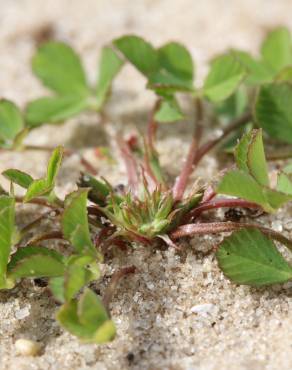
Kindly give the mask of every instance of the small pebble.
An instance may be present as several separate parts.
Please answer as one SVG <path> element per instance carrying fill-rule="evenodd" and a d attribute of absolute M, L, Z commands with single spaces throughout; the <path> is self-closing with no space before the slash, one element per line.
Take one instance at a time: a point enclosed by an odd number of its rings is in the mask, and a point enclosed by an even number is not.
<path fill-rule="evenodd" d="M 38 355 L 41 349 L 41 348 L 40 344 L 32 340 L 24 339 L 18 339 L 15 343 L 15 347 L 18 354 L 24 356 L 34 356 Z"/>
<path fill-rule="evenodd" d="M 16 311 L 15 314 L 16 319 L 21 320 L 27 317 L 28 315 L 29 317 L 30 311 L 30 306 L 27 306 L 23 308 Z"/>
<path fill-rule="evenodd" d="M 191 313 L 198 313 L 196 314 L 208 313 L 212 311 L 215 307 L 215 305 L 207 303 L 206 304 L 202 304 L 194 306 L 190 309 Z"/>

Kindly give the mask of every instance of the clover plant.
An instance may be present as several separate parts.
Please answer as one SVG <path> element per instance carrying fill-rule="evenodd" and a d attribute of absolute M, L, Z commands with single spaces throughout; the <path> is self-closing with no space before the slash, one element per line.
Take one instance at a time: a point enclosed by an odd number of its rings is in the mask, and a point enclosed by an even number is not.
<path fill-rule="evenodd" d="M 44 123 L 58 123 L 87 109 L 100 110 L 109 92 L 112 81 L 125 62 L 129 62 L 147 79 L 147 87 L 158 96 L 148 124 L 148 129 L 141 141 L 137 139 L 135 148 L 121 137 L 117 141 L 128 176 L 128 186 L 117 191 L 116 185 L 89 173 L 81 173 L 76 190 L 61 199 L 56 195 L 55 184 L 66 149 L 60 146 L 52 151 L 45 175 L 38 180 L 18 169 L 7 169 L 2 175 L 11 182 L 9 190 L 1 188 L 0 203 L 0 289 L 12 289 L 22 278 L 45 278 L 48 282 L 48 288 L 60 305 L 56 317 L 62 326 L 85 342 L 104 343 L 113 339 L 116 331 L 110 312 L 110 302 L 120 279 L 128 274 L 137 273 L 135 266 L 126 266 L 114 273 L 102 298 L 88 287 L 102 277 L 100 263 L 108 263 L 108 252 L 115 247 L 129 254 L 138 242 L 141 246 L 157 248 L 162 245 L 181 251 L 180 239 L 200 235 L 225 233 L 215 252 L 219 268 L 233 283 L 260 286 L 292 281 L 292 267 L 277 248 L 279 243 L 292 252 L 292 242 L 286 236 L 257 222 L 246 213 L 247 221 L 219 219 L 207 211 L 218 209 L 234 209 L 256 210 L 259 215 L 266 213 L 276 214 L 277 210 L 292 200 L 292 166 L 288 162 L 279 171 L 276 184 L 271 181 L 269 160 L 290 158 L 291 154 L 287 146 L 284 152 L 265 150 L 263 142 L 268 140 L 270 148 L 277 148 L 277 144 L 292 144 L 292 71 L 292 45 L 289 31 L 282 27 L 271 32 L 263 43 L 259 57 L 255 58 L 246 52 L 233 49 L 214 58 L 202 86 L 195 86 L 195 66 L 188 51 L 181 43 L 171 42 L 156 48 L 138 36 L 123 36 L 102 49 L 98 81 L 95 89 L 89 87 L 80 59 L 69 45 L 53 41 L 42 45 L 35 54 L 32 63 L 34 73 L 54 94 L 29 102 L 23 114 L 14 103 L 3 99 L 0 103 L 0 137 L 2 150 L 25 149 L 22 140 L 30 130 Z M 176 179 L 171 180 L 161 165 L 156 147 L 156 134 L 158 123 L 180 120 L 185 116 L 179 104 L 178 93 L 188 94 L 196 106 L 193 134 L 187 156 Z M 225 169 L 211 181 L 202 179 L 191 184 L 191 176 L 203 158 L 216 147 L 228 153 L 233 152 L 236 165 Z M 18 203 L 37 205 L 48 210 L 21 228 L 15 222 Z M 205 132 L 206 117 L 203 110 L 207 106 L 222 133 L 215 137 Z M 24 196 L 15 195 L 16 185 L 24 189 Z M 40 226 L 45 219 L 49 222 L 45 234 Z M 68 245 L 65 251 L 59 247 L 59 241 Z"/>

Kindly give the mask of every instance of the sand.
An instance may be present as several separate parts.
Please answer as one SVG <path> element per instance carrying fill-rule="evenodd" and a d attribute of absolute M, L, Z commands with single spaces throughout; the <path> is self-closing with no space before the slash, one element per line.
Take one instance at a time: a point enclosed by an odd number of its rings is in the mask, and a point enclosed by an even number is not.
<path fill-rule="evenodd" d="M 139 273 L 130 276 L 122 282 L 111 305 L 113 318 L 117 326 L 118 334 L 114 342 L 103 346 L 85 345 L 59 327 L 54 318 L 57 305 L 45 288 L 35 286 L 32 281 L 24 281 L 11 291 L 0 293 L 0 368 L 15 370 L 119 369 L 238 370 L 288 370 L 292 368 L 291 346 L 292 342 L 292 288 L 291 283 L 264 289 L 256 289 L 232 284 L 223 277 L 214 258 L 213 247 L 223 236 L 197 238 L 183 242 L 184 250 L 180 255 L 171 250 L 137 247 L 126 254 L 118 253 L 103 267 L 104 277 L 95 287 L 103 291 L 111 273 L 120 266 L 136 264 Z M 292 28 L 291 1 L 238 0 L 234 1 L 152 0 L 135 1 L 125 0 L 105 1 L 52 0 L 47 2 L 36 0 L 0 0 L 0 86 L 1 96 L 12 99 L 22 105 L 46 91 L 31 74 L 29 61 L 39 39 L 52 27 L 54 37 L 70 42 L 81 53 L 91 81 L 95 79 L 96 64 L 100 48 L 113 38 L 126 33 L 138 33 L 158 45 L 172 39 L 181 41 L 191 50 L 197 66 L 197 80 L 199 85 L 206 72 L 207 62 L 212 56 L 230 47 L 239 47 L 255 52 L 266 31 L 276 25 L 284 24 Z M 116 184 L 125 182 L 125 168 L 116 163 L 111 164 L 94 158 L 90 147 L 98 145 L 114 145 L 112 138 L 115 131 L 123 129 L 126 134 L 135 131 L 135 127 L 143 130 L 154 98 L 152 93 L 144 89 L 145 81 L 128 65 L 115 82 L 113 96 L 108 106 L 106 127 L 102 130 L 99 117 L 92 114 L 85 114 L 61 126 L 44 127 L 32 133 L 27 140 L 30 144 L 49 145 L 62 143 L 81 149 L 103 175 Z M 186 153 L 191 131 L 190 119 L 179 125 L 161 127 L 158 148 L 170 177 L 174 177 L 180 167 L 182 155 Z M 44 153 L 1 153 L 0 170 L 15 166 L 38 177 L 43 174 L 48 156 Z M 81 167 L 78 158 L 74 156 L 64 161 L 57 189 L 61 197 L 73 188 Z M 260 217 L 260 222 L 292 237 L 292 206 L 288 206 L 275 217 Z M 41 344 L 42 350 L 38 357 L 24 357 L 16 354 L 15 341 L 20 338 L 36 340 Z M 198 170 L 197 175 L 211 178 L 221 167 L 220 161 L 210 154 Z M 24 208 L 20 209 L 19 225 L 35 217 L 36 208 Z M 221 213 L 215 213 L 213 219 L 222 217 Z M 113 146 L 113 154 L 117 159 L 117 151 Z M 187 100 L 186 107 L 191 112 Z"/>

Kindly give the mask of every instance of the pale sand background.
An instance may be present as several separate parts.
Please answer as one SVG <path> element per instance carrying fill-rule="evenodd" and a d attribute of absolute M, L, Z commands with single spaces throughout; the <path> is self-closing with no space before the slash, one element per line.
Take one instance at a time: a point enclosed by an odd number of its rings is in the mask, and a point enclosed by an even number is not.
<path fill-rule="evenodd" d="M 256 290 L 232 285 L 219 272 L 212 253 L 208 253 L 218 238 L 196 238 L 186 248 L 186 253 L 180 257 L 171 251 L 152 251 L 139 248 L 127 256 L 117 256 L 111 263 L 112 268 L 133 263 L 139 268 L 139 274 L 130 277 L 122 283 L 112 305 L 112 312 L 118 328 L 118 336 L 112 344 L 103 346 L 84 345 L 60 329 L 52 318 L 57 306 L 43 288 L 35 288 L 31 282 L 24 282 L 11 292 L 0 293 L 0 369 L 27 369 L 172 369 L 219 370 L 223 369 L 262 370 L 287 370 L 292 368 L 292 347 L 291 284 L 267 289 Z M 90 77 L 94 81 L 97 57 L 101 46 L 115 37 L 125 33 L 137 33 L 148 38 L 156 45 L 174 39 L 185 43 L 192 53 L 197 65 L 199 82 L 205 73 L 207 59 L 228 47 L 239 47 L 254 51 L 267 30 L 278 24 L 284 24 L 292 28 L 292 1 L 250 0 L 225 1 L 165 0 L 132 1 L 126 0 L 107 1 L 89 0 L 0 0 L 0 95 L 14 100 L 23 105 L 44 90 L 30 72 L 29 60 L 35 47 L 35 38 L 42 25 L 52 24 L 57 38 L 70 42 L 81 53 Z M 115 83 L 113 99 L 107 110 L 110 121 L 116 126 L 132 130 L 134 125 L 143 126 L 154 98 L 151 92 L 145 92 L 143 79 L 129 66 L 125 68 Z M 45 144 L 64 143 L 81 147 L 107 143 L 103 133 L 98 127 L 97 118 L 92 115 L 85 115 L 61 127 L 47 127 L 34 132 L 29 139 L 33 143 Z M 172 177 L 176 174 L 189 137 L 189 125 L 187 121 L 180 126 L 161 130 L 159 146 L 163 161 Z M 39 153 L 11 154 L 0 154 L 0 171 L 11 166 L 27 170 L 36 176 L 42 175 L 47 156 Z M 40 341 L 44 347 L 41 356 L 34 358 L 15 356 L 14 340 L 25 337 Z M 75 157 L 65 161 L 58 187 L 61 196 L 73 188 L 79 169 L 78 161 Z M 292 236 L 291 207 L 279 212 L 278 220 L 265 218 L 261 221 Z M 116 183 L 124 180 L 124 169 L 113 167 L 97 162 L 100 172 Z M 215 159 L 210 156 L 198 173 L 210 176 L 217 166 Z M 35 216 L 31 210 L 23 213 L 22 222 Z M 206 304 L 196 309 L 198 313 L 191 313 L 191 307 Z M 111 269 L 105 266 L 105 273 L 111 273 Z"/>

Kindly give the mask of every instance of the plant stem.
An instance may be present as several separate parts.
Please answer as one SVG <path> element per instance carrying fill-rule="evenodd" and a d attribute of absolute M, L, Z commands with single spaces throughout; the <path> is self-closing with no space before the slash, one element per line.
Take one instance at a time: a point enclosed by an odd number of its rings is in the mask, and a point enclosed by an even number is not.
<path fill-rule="evenodd" d="M 138 176 L 138 170 L 136 161 L 131 152 L 126 142 L 120 138 L 117 137 L 117 141 L 120 148 L 121 154 L 124 160 L 128 176 L 128 179 L 129 185 L 135 195 L 137 193 L 139 181 Z"/>
<path fill-rule="evenodd" d="M 211 223 L 207 223 L 187 224 L 179 227 L 170 234 L 170 237 L 175 240 L 183 237 L 190 236 L 198 235 L 213 234 L 225 232 L 229 232 L 243 228 L 256 228 L 258 229 L 268 236 L 287 246 L 292 251 L 292 241 L 287 238 L 281 234 L 271 229 L 255 224 L 247 223 L 225 222 L 213 222 Z"/>
<path fill-rule="evenodd" d="M 54 239 L 60 239 L 64 240 L 64 239 L 63 235 L 61 231 L 51 231 L 53 232 L 46 233 L 38 236 L 28 241 L 27 246 L 28 244 L 30 245 L 38 243 L 42 241 Z"/>
<path fill-rule="evenodd" d="M 31 200 L 26 204 L 33 204 L 43 206 L 55 210 L 56 206 L 47 202 L 45 199 L 37 198 Z M 20 196 L 16 196 L 15 199 L 16 202 L 19 203 L 23 203 L 24 199 L 24 197 Z"/>
<path fill-rule="evenodd" d="M 194 218 L 196 218 L 201 215 L 202 212 L 209 210 L 221 208 L 260 208 L 257 204 L 240 199 L 215 199 L 215 200 L 202 203 L 190 213 L 190 215 L 189 219 Z"/>
<path fill-rule="evenodd" d="M 253 115 L 249 112 L 244 114 L 240 117 L 231 122 L 228 126 L 219 137 L 208 142 L 204 144 L 198 149 L 197 154 L 194 160 L 194 165 L 197 165 L 205 155 L 223 140 L 231 133 L 236 130 L 243 125 L 250 121 Z"/>
<path fill-rule="evenodd" d="M 203 109 L 201 99 L 197 99 L 196 102 L 197 107 L 196 114 L 195 125 L 192 140 L 186 160 L 181 172 L 176 181 L 173 188 L 173 196 L 175 201 L 180 201 L 183 196 L 190 176 L 193 171 L 195 159 L 197 155 L 198 146 L 202 135 L 202 131 Z"/>
<path fill-rule="evenodd" d="M 23 227 L 20 231 L 21 238 L 22 237 L 28 232 L 32 229 L 41 224 L 41 222 L 49 216 L 50 216 L 52 212 L 55 212 L 56 217 L 60 212 L 60 210 L 59 209 L 55 209 L 44 213 L 34 220 Z"/>
<path fill-rule="evenodd" d="M 115 291 L 120 280 L 120 279 L 129 274 L 135 273 L 136 272 L 136 268 L 135 266 L 131 266 L 129 267 L 125 267 L 117 271 L 113 274 L 109 283 L 105 291 L 105 293 L 103 299 L 103 303 L 109 314 L 109 305 L 113 297 Z"/>
<path fill-rule="evenodd" d="M 144 157 L 145 169 L 147 173 L 153 181 L 156 186 L 162 185 L 165 190 L 167 189 L 164 179 L 163 173 L 160 165 L 159 158 L 155 145 L 157 129 L 158 129 L 158 125 L 155 119 L 155 114 L 159 107 L 161 103 L 161 99 L 158 99 L 155 104 L 150 114 L 149 121 L 148 119 L 147 135 L 144 139 L 144 143 L 145 153 Z"/>

